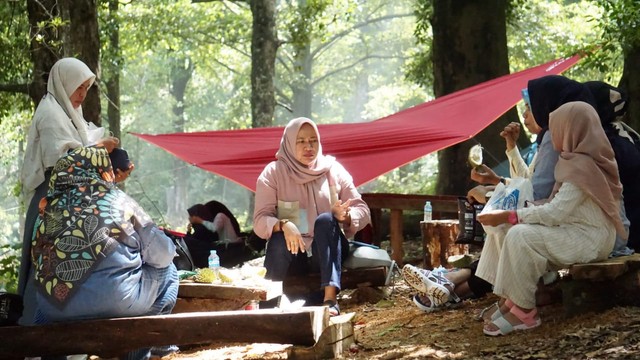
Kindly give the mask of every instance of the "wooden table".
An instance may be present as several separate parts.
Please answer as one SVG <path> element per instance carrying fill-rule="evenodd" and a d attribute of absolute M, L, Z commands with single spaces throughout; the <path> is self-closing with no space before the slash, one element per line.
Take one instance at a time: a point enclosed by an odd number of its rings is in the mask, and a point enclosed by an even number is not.
<path fill-rule="evenodd" d="M 282 295 L 282 282 L 274 282 L 266 280 L 254 283 L 236 284 L 232 285 L 196 283 L 184 280 L 180 282 L 178 294 L 178 300 L 172 312 L 177 313 L 207 311 L 216 311 L 239 310 L 244 308 L 251 300 L 265 301 L 276 297 Z"/>
<path fill-rule="evenodd" d="M 392 250 L 391 258 L 402 268 L 404 253 L 402 245 L 403 241 L 403 210 L 409 210 L 422 211 L 426 201 L 430 201 L 433 207 L 433 211 L 432 215 L 434 219 L 458 218 L 458 197 L 450 195 L 426 195 L 408 194 L 372 193 L 363 193 L 362 198 L 370 208 L 372 221 L 374 244 L 379 246 L 382 239 L 381 227 L 382 209 L 390 209 L 390 218 L 389 231 Z"/>

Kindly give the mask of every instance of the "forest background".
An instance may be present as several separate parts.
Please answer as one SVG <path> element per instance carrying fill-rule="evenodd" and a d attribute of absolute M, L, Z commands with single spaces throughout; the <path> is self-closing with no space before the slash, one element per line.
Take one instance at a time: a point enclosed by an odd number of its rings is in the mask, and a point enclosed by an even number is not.
<path fill-rule="evenodd" d="M 603 80 L 627 90 L 632 100 L 626 122 L 638 131 L 640 123 L 640 50 L 640 4 L 632 0 L 549 1 L 541 0 L 396 0 L 258 0 L 236 1 L 196 0 L 7 0 L 0 2 L 0 126 L 4 141 L 0 142 L 1 165 L 0 216 L 0 290 L 15 291 L 25 205 L 20 194 L 20 172 L 28 130 L 35 107 L 46 90 L 47 71 L 59 57 L 74 56 L 84 60 L 99 77 L 83 106 L 86 119 L 104 127 L 119 138 L 137 167 L 123 186 L 159 224 L 181 230 L 187 224 L 187 207 L 215 199 L 228 205 L 245 231 L 251 229 L 253 194 L 239 185 L 188 164 L 128 133 L 187 132 L 285 125 L 292 117 L 307 116 L 322 124 L 371 121 L 467 87 L 558 58 L 580 52 L 589 55 L 564 75 L 580 81 Z M 499 128 L 520 117 L 514 108 L 471 140 L 424 157 L 384 175 L 358 189 L 362 192 L 437 194 L 464 194 L 470 185 L 465 159 L 469 146 L 482 142 L 489 166 L 505 159 Z M 532 139 L 522 136 L 520 144 L 523 149 Z"/>

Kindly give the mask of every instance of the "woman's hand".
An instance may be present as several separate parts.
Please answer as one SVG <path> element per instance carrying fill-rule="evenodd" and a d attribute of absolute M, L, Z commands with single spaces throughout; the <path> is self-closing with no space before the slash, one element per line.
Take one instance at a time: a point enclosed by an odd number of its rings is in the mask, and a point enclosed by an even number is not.
<path fill-rule="evenodd" d="M 339 200 L 334 203 L 332 207 L 332 214 L 336 219 L 339 222 L 347 225 L 351 223 L 350 208 L 351 198 L 343 203 Z"/>
<path fill-rule="evenodd" d="M 106 137 L 102 139 L 95 145 L 102 146 L 104 146 L 108 152 L 108 154 L 112 152 L 114 148 L 116 148 L 119 143 L 119 139 L 115 137 Z"/>
<path fill-rule="evenodd" d="M 299 252 L 306 252 L 305 245 L 301 234 L 299 230 L 295 224 L 291 222 L 287 222 L 285 223 L 281 223 L 281 229 L 283 232 L 287 248 L 292 254 L 296 254 Z"/>
<path fill-rule="evenodd" d="M 507 150 L 512 150 L 516 146 L 516 142 L 519 136 L 521 127 L 519 122 L 512 122 L 506 126 L 502 132 L 500 132 L 500 136 L 505 139 L 506 143 Z"/>
<path fill-rule="evenodd" d="M 483 214 L 483 213 L 477 215 L 477 219 L 482 225 L 493 226 L 497 226 L 505 223 L 509 223 L 509 217 L 510 211 L 506 210 L 494 210 Z"/>
<path fill-rule="evenodd" d="M 125 171 L 124 171 L 120 169 L 115 169 L 115 182 L 119 183 L 122 182 L 128 178 L 135 167 L 133 163 L 130 163 L 129 168 Z"/>
<path fill-rule="evenodd" d="M 493 190 L 495 186 L 478 185 L 468 191 L 467 196 L 467 200 L 472 204 L 485 204 L 487 200 L 487 196 L 486 196 L 488 192 Z"/>
<path fill-rule="evenodd" d="M 470 178 L 475 181 L 481 184 L 489 184 L 496 185 L 500 182 L 500 178 L 492 169 L 487 166 L 483 164 L 479 166 L 480 170 L 477 170 L 478 167 L 474 167 L 471 171 Z"/>

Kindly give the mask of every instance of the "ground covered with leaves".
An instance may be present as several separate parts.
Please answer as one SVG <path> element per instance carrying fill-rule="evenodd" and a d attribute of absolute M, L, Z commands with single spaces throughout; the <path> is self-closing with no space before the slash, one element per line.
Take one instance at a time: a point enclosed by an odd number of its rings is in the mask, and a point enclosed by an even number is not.
<path fill-rule="evenodd" d="M 560 302 L 539 308 L 542 325 L 533 330 L 518 332 L 502 337 L 487 337 L 482 332 L 482 323 L 474 319 L 480 311 L 497 300 L 494 294 L 478 300 L 466 300 L 461 307 L 428 314 L 419 310 L 411 301 L 412 291 L 399 276 L 394 285 L 383 289 L 343 291 L 340 302 L 343 313 L 355 312 L 355 345 L 340 356 L 350 359 L 579 359 L 640 359 L 640 307 L 615 308 L 599 314 L 592 313 L 567 317 Z M 189 348 L 183 347 L 180 352 L 164 359 L 291 359 L 291 345 L 281 344 L 231 344 L 225 343 Z M 408 259 L 419 250 L 408 248 L 406 252 Z"/>

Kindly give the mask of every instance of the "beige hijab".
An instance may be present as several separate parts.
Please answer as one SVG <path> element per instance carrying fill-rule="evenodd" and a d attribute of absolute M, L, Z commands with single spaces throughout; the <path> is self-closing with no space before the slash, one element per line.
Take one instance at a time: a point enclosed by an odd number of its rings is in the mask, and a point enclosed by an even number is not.
<path fill-rule="evenodd" d="M 288 177 L 297 184 L 304 184 L 323 176 L 328 172 L 335 161 L 334 156 L 327 156 L 323 155 L 319 132 L 315 123 L 308 118 L 300 117 L 290 121 L 285 128 L 279 149 L 276 154 L 276 158 L 285 164 Z M 307 166 L 299 162 L 295 157 L 296 151 L 296 140 L 299 131 L 303 124 L 308 124 L 312 126 L 317 136 L 319 146 L 317 156 L 314 162 Z"/>
<path fill-rule="evenodd" d="M 553 197 L 563 182 L 569 182 L 577 186 L 588 194 L 614 224 L 619 236 L 626 240 L 628 236 L 621 220 L 619 213 L 622 188 L 619 178 L 618 169 L 613 150 L 603 130 L 596 110 L 589 104 L 582 102 L 568 102 L 550 114 L 549 127 L 551 133 L 553 146 L 560 154 L 555 170 L 556 183 L 551 196 Z"/>

